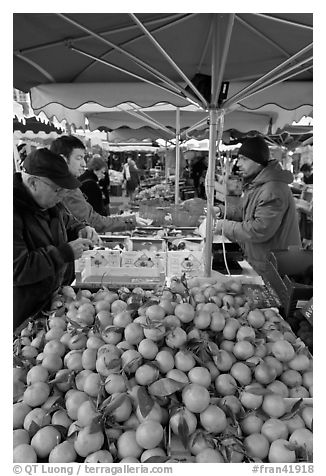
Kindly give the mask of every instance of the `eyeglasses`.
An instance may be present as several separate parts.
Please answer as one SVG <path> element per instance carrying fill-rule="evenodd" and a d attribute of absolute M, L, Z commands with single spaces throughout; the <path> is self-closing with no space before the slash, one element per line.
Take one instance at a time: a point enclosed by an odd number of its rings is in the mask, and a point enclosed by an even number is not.
<path fill-rule="evenodd" d="M 45 184 L 49 186 L 54 193 L 59 194 L 64 194 L 66 191 L 66 189 L 59 187 L 54 187 L 54 184 L 48 182 L 40 177 L 36 177 L 38 180 Z"/>

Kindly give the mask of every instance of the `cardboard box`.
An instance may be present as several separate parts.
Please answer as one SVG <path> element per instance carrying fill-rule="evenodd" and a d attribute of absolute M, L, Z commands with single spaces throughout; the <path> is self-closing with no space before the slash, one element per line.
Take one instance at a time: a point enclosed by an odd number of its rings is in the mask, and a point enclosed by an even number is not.
<path fill-rule="evenodd" d="M 140 286 L 145 289 L 153 289 L 153 287 L 163 285 L 165 281 L 165 275 L 158 267 L 150 268 L 124 267 L 114 268 L 100 268 L 96 269 L 86 266 L 81 274 L 81 278 L 78 284 L 79 286 L 88 285 L 92 287 L 98 287 L 103 285 L 110 286 L 117 288 L 124 286 L 131 288 Z M 96 270 L 99 274 L 94 274 Z"/>
<path fill-rule="evenodd" d="M 82 272 L 86 265 L 87 260 L 89 260 L 89 266 L 96 267 L 120 267 L 120 251 L 107 249 L 105 250 L 93 249 L 95 250 L 88 250 L 82 253 L 81 259 L 75 260 L 75 272 Z"/>
<path fill-rule="evenodd" d="M 183 251 L 167 251 L 167 277 L 176 276 L 180 277 L 181 275 L 185 274 L 186 278 L 194 277 L 199 276 L 203 276 L 204 272 L 204 268 L 203 251 L 191 251 L 185 250 Z"/>
<path fill-rule="evenodd" d="M 130 239 L 130 251 L 141 251 L 146 250 L 150 251 L 154 253 L 160 251 L 165 251 L 165 242 L 164 240 L 159 238 L 145 237 L 133 237 L 131 238 Z"/>
<path fill-rule="evenodd" d="M 149 251 L 145 250 L 143 251 L 126 251 L 121 253 L 121 267 L 134 268 L 139 268 L 137 269 L 146 268 L 156 268 L 165 274 L 166 272 L 166 252 L 161 252 L 153 253 Z"/>

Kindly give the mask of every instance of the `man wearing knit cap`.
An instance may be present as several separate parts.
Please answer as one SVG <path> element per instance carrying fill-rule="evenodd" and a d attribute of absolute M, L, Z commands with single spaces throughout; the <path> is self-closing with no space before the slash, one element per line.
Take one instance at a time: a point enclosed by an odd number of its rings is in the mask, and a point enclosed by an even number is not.
<path fill-rule="evenodd" d="M 270 160 L 268 145 L 261 136 L 245 138 L 238 152 L 238 164 L 239 171 L 243 178 L 242 209 L 232 216 L 227 211 L 226 220 L 218 220 L 213 231 L 217 234 L 222 234 L 231 241 L 240 243 L 244 250 L 245 258 L 259 274 L 263 275 L 266 267 L 266 261 L 271 250 L 280 249 L 286 249 L 290 246 L 301 245 L 297 214 L 294 200 L 289 185 L 294 180 L 291 172 L 282 169 L 277 160 Z"/>

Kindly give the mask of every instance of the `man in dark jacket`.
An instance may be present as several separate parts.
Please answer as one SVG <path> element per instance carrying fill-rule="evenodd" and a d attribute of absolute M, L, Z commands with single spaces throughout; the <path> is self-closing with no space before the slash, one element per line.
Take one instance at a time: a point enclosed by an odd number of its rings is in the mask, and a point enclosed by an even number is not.
<path fill-rule="evenodd" d="M 23 172 L 14 174 L 13 187 L 13 207 L 14 215 L 13 232 L 14 242 L 13 259 L 14 263 L 13 288 L 14 330 L 24 321 L 49 305 L 52 295 L 62 283 L 68 266 L 73 264 L 90 245 L 98 242 L 98 236 L 93 228 L 79 222 L 67 212 L 60 202 L 68 190 L 74 189 L 80 185 L 79 181 L 72 176 L 64 159 L 46 149 L 38 149 L 29 154 L 24 161 Z"/>
<path fill-rule="evenodd" d="M 232 241 L 238 242 L 243 245 L 245 257 L 248 261 L 259 274 L 263 275 L 266 268 L 267 259 L 271 250 L 280 249 L 286 249 L 290 246 L 301 246 L 297 212 L 292 194 L 289 185 L 293 180 L 293 176 L 290 171 L 283 170 L 276 160 L 269 161 L 269 152 L 268 145 L 261 136 L 246 138 L 238 151 L 238 163 L 239 171 L 243 177 L 244 181 L 242 200 L 242 210 L 232 216 L 227 213 L 227 220 L 219 220 L 215 226 L 215 233 L 222 234 Z"/>

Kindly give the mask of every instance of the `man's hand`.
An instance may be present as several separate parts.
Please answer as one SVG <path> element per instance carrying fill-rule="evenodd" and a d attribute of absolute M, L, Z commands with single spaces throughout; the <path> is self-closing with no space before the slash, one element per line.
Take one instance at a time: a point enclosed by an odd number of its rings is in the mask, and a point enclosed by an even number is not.
<path fill-rule="evenodd" d="M 216 220 L 213 232 L 214 232 L 214 234 L 218 235 L 222 235 L 222 225 L 223 221 L 221 220 Z"/>
<path fill-rule="evenodd" d="M 136 222 L 137 226 L 141 227 L 145 227 L 150 225 L 152 222 L 152 220 L 148 219 L 141 218 L 140 216 L 136 214 Z"/>
<path fill-rule="evenodd" d="M 89 226 L 86 226 L 86 227 L 79 231 L 78 236 L 81 238 L 85 238 L 89 240 L 90 240 L 92 245 L 97 245 L 97 246 L 102 244 L 102 241 L 98 235 L 95 229 Z"/>
<path fill-rule="evenodd" d="M 84 251 L 88 250 L 91 245 L 92 245 L 92 241 L 89 239 L 83 238 L 79 238 L 75 240 L 68 243 L 70 247 L 71 247 L 74 254 L 74 259 L 79 259 Z"/>

